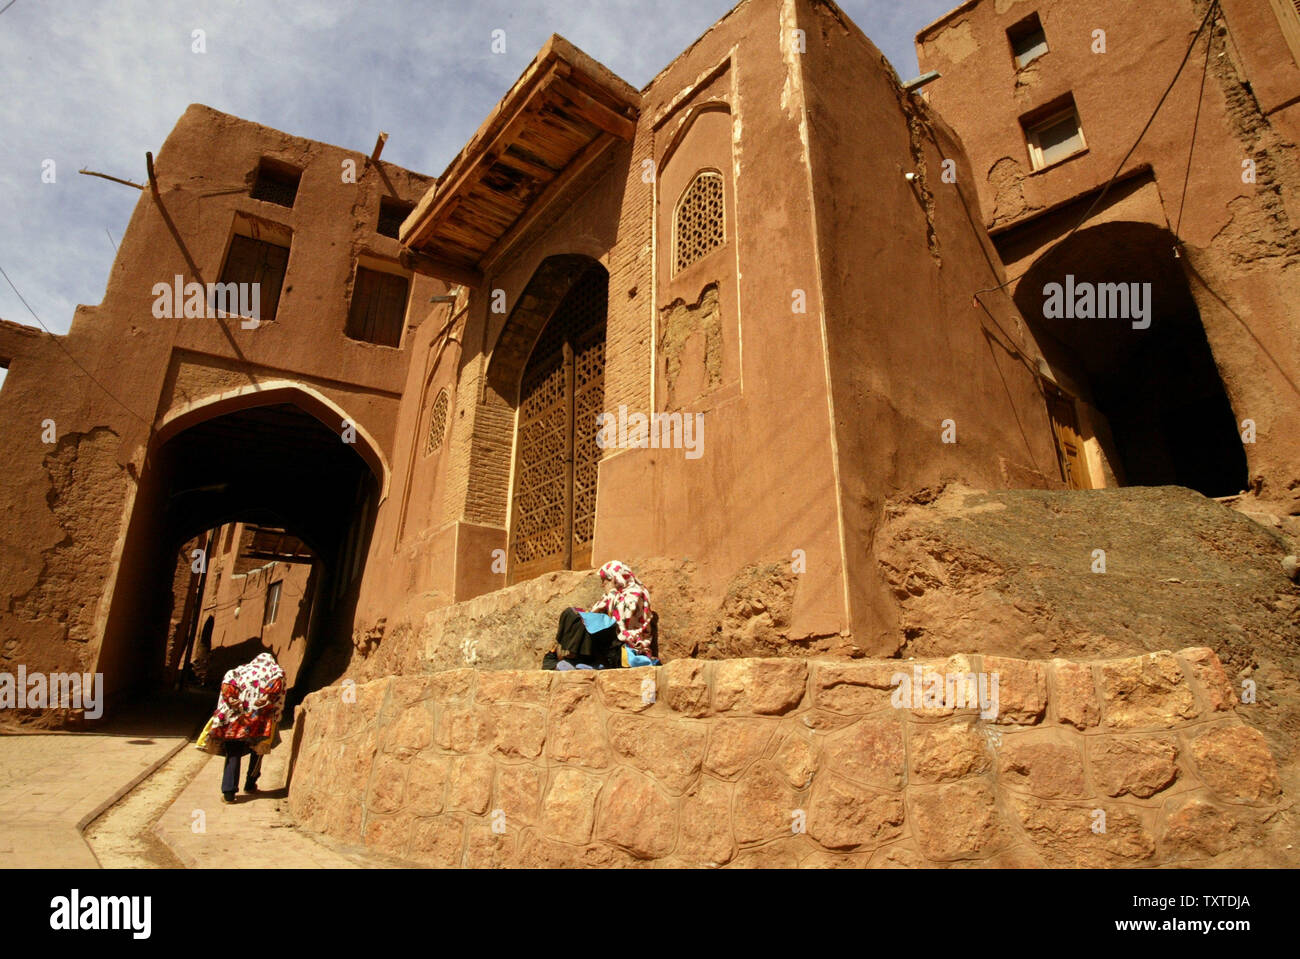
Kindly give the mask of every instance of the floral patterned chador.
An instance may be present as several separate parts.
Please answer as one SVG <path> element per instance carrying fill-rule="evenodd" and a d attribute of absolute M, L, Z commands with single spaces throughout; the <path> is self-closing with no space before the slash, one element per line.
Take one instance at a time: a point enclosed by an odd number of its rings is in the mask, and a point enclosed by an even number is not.
<path fill-rule="evenodd" d="M 591 612 L 605 613 L 616 621 L 620 641 L 633 652 L 645 656 L 651 655 L 652 638 L 651 631 L 651 609 L 649 592 L 636 578 L 629 567 L 618 561 L 610 561 L 600 568 L 599 574 L 609 590 L 591 608 Z"/>
<path fill-rule="evenodd" d="M 263 653 L 244 665 L 228 671 L 223 678 L 217 706 L 208 728 L 208 741 L 219 748 L 223 741 L 239 740 L 253 744 L 268 740 L 276 733 L 285 699 L 285 673 L 270 653 Z"/>

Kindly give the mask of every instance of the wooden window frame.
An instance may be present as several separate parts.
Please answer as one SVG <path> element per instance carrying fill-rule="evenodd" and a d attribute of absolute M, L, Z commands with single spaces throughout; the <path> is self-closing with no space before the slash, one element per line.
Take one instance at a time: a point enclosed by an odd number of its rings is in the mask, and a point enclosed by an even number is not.
<path fill-rule="evenodd" d="M 401 349 L 405 334 L 407 314 L 409 310 L 412 285 L 410 275 L 382 269 L 362 261 L 354 267 L 352 291 L 344 328 L 345 335 L 350 339 L 388 348 Z M 379 331 L 378 326 L 381 317 L 374 315 L 383 305 L 377 304 L 370 297 L 383 295 L 381 288 L 384 284 L 400 282 L 404 288 L 396 321 L 396 342 L 389 342 L 375 338 Z M 371 307 L 362 314 L 363 306 Z"/>
<path fill-rule="evenodd" d="M 1047 115 L 1031 124 L 1026 124 L 1024 128 L 1025 137 L 1032 167 L 1034 172 L 1049 168 L 1087 151 L 1088 145 L 1076 104 L 1072 100 L 1069 105 Z M 1045 160 L 1044 152 L 1039 141 L 1039 134 L 1044 130 L 1056 125 L 1067 118 L 1073 118 L 1080 144 L 1078 148 L 1063 156 L 1049 162 Z"/>
<path fill-rule="evenodd" d="M 288 265 L 292 249 L 289 245 L 236 232 L 230 237 L 219 275 L 218 283 L 257 283 L 261 284 L 258 323 L 274 322 L 278 314 L 278 308 L 288 271 Z M 237 252 L 243 244 L 253 244 L 266 249 L 261 250 L 257 266 L 249 277 L 238 276 L 232 277 L 227 273 L 232 267 L 232 257 L 245 255 Z M 284 265 L 279 270 L 279 281 L 272 293 L 260 277 L 268 267 L 267 249 L 283 250 Z"/>
<path fill-rule="evenodd" d="M 727 223 L 727 181 L 720 170 L 711 167 L 697 170 L 679 196 L 673 210 L 672 223 L 671 276 L 675 278 L 679 274 L 685 272 L 728 245 Z M 687 198 L 697 183 L 706 178 L 717 178 L 722 189 L 722 201 L 721 222 L 722 242 L 686 265 L 680 265 L 680 249 L 681 235 L 680 216 Z"/>
<path fill-rule="evenodd" d="M 450 392 L 444 387 L 439 390 L 429 408 L 429 419 L 424 456 L 427 457 L 441 450 L 445 442 L 447 424 L 450 418 Z M 443 403 L 442 422 L 435 439 L 435 428 L 438 417 L 438 406 Z"/>
<path fill-rule="evenodd" d="M 1037 12 L 1033 12 L 1005 30 L 1011 50 L 1012 60 L 1017 72 L 1026 68 L 1051 51 L 1051 47 L 1047 40 L 1045 29 Z M 1041 33 L 1044 49 L 1029 59 L 1021 62 L 1021 55 L 1017 50 L 1017 43 L 1035 35 Z"/>

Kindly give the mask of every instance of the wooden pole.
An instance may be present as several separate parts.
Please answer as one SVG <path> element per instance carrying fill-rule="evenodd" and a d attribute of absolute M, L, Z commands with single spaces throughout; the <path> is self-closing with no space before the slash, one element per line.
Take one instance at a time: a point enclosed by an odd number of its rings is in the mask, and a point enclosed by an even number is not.
<path fill-rule="evenodd" d="M 375 145 L 369 158 L 371 162 L 377 162 L 383 150 L 389 135 L 381 131 L 378 135 Z"/>
<path fill-rule="evenodd" d="M 143 185 L 135 182 L 103 173 L 84 169 L 77 171 L 81 174 L 101 178 L 121 184 L 133 187 L 140 190 L 144 189 Z"/>

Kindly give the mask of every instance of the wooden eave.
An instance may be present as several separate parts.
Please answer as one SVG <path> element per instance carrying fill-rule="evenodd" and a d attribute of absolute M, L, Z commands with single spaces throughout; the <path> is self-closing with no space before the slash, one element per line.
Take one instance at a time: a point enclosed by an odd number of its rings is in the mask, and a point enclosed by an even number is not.
<path fill-rule="evenodd" d="M 409 263 L 440 278 L 470 286 L 478 285 L 486 268 L 519 234 L 528 223 L 612 141 L 633 139 L 641 103 L 640 93 L 558 35 L 553 35 L 516 83 L 405 221 L 399 235 Z"/>

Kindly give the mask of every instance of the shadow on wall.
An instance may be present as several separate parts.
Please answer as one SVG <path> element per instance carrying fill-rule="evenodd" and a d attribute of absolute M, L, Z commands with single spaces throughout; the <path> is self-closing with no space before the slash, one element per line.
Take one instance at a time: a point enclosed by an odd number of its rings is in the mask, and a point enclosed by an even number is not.
<path fill-rule="evenodd" d="M 1167 230 L 1146 223 L 1121 221 L 1083 229 L 1047 253 L 1028 270 L 1016 289 L 1015 300 L 1053 370 L 1066 375 L 1080 396 L 1104 415 L 1115 445 L 1106 453 L 1123 485 L 1149 486 L 1180 485 L 1210 496 L 1234 495 L 1247 487 L 1247 464 L 1234 415 L 1182 266 L 1173 255 L 1173 237 Z"/>
<path fill-rule="evenodd" d="M 231 669 L 249 662 L 260 654 L 273 651 L 258 637 L 254 636 L 234 645 L 222 646 L 212 650 L 204 660 L 195 664 L 195 673 L 201 685 L 214 689 L 218 688 L 225 673 Z"/>

